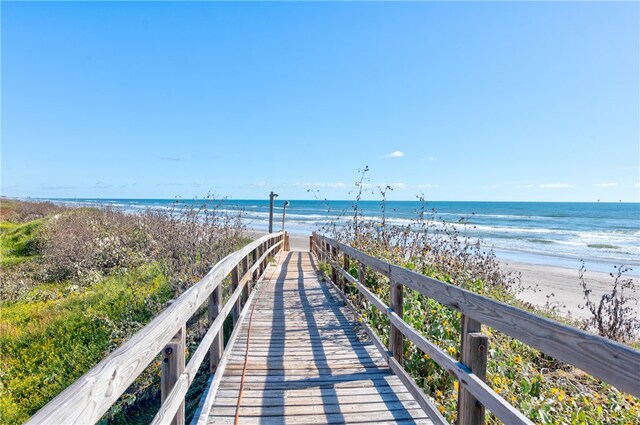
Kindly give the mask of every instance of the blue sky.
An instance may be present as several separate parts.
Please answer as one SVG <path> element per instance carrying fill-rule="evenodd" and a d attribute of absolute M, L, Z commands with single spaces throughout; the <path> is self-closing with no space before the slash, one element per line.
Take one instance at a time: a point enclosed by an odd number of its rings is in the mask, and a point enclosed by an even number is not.
<path fill-rule="evenodd" d="M 210 191 L 237 199 L 265 198 L 271 189 L 288 199 L 313 198 L 307 189 L 319 190 L 322 197 L 348 200 L 360 168 L 370 167 L 369 185 L 392 184 L 390 199 L 413 199 L 422 191 L 429 200 L 640 201 L 640 166 L 639 2 L 615 3 L 212 3 L 122 3 L 118 2 L 16 3 L 1 2 L 1 194 L 7 196 L 161 198 L 201 196 Z"/>

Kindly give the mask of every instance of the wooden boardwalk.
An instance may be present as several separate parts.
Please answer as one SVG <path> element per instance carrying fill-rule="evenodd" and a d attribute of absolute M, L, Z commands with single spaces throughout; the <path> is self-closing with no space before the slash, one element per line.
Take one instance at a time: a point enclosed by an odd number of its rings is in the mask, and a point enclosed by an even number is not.
<path fill-rule="evenodd" d="M 383 423 L 432 424 L 427 416 L 397 377 L 392 373 L 384 359 L 367 337 L 334 289 L 317 278 L 314 261 L 308 252 L 282 252 L 279 264 L 266 277 L 254 300 L 255 306 L 251 323 L 249 347 L 247 352 L 247 340 L 251 310 L 244 318 L 239 336 L 232 349 L 225 371 L 209 412 L 208 423 L 213 424 L 233 424 L 234 420 L 246 355 L 248 359 L 239 416 L 239 424 Z"/>
<path fill-rule="evenodd" d="M 290 252 L 287 232 L 278 232 L 262 236 L 219 261 L 210 271 L 148 324 L 33 415 L 27 424 L 78 424 L 97 423 L 142 372 L 161 355 L 161 405 L 151 424 L 185 424 L 185 395 L 209 352 L 209 385 L 201 399 L 192 424 L 233 424 L 240 393 L 239 424 L 390 423 L 446 425 L 447 421 L 403 367 L 403 345 L 406 339 L 458 380 L 457 421 L 466 425 L 484 425 L 487 410 L 503 423 L 533 425 L 532 421 L 485 383 L 489 338 L 480 331 L 486 326 L 507 335 L 558 360 L 572 365 L 628 394 L 640 397 L 639 373 L 640 351 L 494 300 L 373 257 L 346 244 L 314 233 L 309 241 L 312 252 Z M 405 287 L 461 313 L 460 359 L 449 354 L 404 320 L 403 292 Z M 367 323 L 358 324 L 342 290 L 348 286 L 389 319 L 389 345 L 388 350 Z M 207 303 L 210 326 L 185 365 L 187 323 Z M 365 283 L 370 272 L 386 276 L 389 286 L 389 305 L 370 291 Z M 332 283 L 318 281 L 314 259 L 329 265 Z M 219 342 L 227 316 L 233 317 L 234 326 L 226 348 Z M 349 264 L 358 266 L 358 279 L 348 274 Z M 230 282 L 232 293 L 223 298 L 223 282 Z M 280 257 L 277 266 L 267 266 L 273 256 Z M 245 370 L 244 391 L 239 391 Z"/>

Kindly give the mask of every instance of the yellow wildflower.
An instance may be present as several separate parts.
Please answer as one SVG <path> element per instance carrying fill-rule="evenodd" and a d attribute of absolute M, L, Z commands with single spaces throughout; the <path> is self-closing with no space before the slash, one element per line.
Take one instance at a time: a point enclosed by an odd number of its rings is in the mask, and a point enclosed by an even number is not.
<path fill-rule="evenodd" d="M 427 354 L 424 354 L 423 357 L 425 360 L 429 360 L 430 358 L 431 357 Z"/>
<path fill-rule="evenodd" d="M 453 347 L 449 347 L 447 350 L 450 355 L 452 356 L 456 354 L 457 350 Z"/>
<path fill-rule="evenodd" d="M 558 394 L 560 390 L 557 388 L 552 388 L 551 391 L 552 394 L 554 395 Z"/>

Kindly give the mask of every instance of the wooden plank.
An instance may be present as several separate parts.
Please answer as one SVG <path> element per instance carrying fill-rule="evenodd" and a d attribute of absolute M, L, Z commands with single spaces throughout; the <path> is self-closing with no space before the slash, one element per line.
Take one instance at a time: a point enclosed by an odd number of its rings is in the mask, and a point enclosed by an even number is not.
<path fill-rule="evenodd" d="M 376 271 L 385 275 L 391 273 L 398 282 L 499 331 L 515 338 L 557 359 L 575 366 L 599 379 L 635 396 L 640 398 L 640 384 L 636 377 L 640 375 L 640 351 L 618 343 L 542 317 L 423 275 L 377 259 L 339 242 L 317 235 L 317 239 L 338 249 Z"/>
<path fill-rule="evenodd" d="M 308 415 L 324 415 L 337 414 L 387 412 L 392 411 L 402 411 L 412 409 L 420 409 L 415 401 L 410 400 L 408 401 L 385 401 L 342 404 L 322 402 L 318 404 L 270 405 L 268 406 L 242 406 L 240 409 L 240 414 L 242 418 L 251 417 L 287 416 Z M 236 406 L 221 405 L 217 405 L 213 415 L 228 416 L 235 414 Z M 421 416 L 425 417 L 424 412 Z"/>
<path fill-rule="evenodd" d="M 268 400 L 265 402 L 270 402 L 274 399 L 280 399 L 284 398 L 288 400 L 299 398 L 303 399 L 310 398 L 320 398 L 327 393 L 324 389 L 310 387 L 305 389 L 290 389 L 275 393 L 270 391 L 258 390 L 244 391 L 243 399 L 255 398 L 259 400 Z M 336 386 L 333 390 L 335 396 L 339 398 L 345 398 L 349 399 L 350 396 L 378 396 L 385 399 L 389 397 L 393 398 L 394 394 L 404 395 L 408 391 L 400 384 L 394 386 L 368 387 L 344 387 Z M 220 389 L 218 392 L 219 397 L 224 398 L 237 397 L 237 391 Z"/>
<path fill-rule="evenodd" d="M 295 406 L 320 405 L 325 404 L 343 405 L 386 402 L 395 403 L 404 401 L 409 406 L 416 406 L 417 404 L 410 393 L 406 392 L 400 393 L 394 393 L 380 394 L 376 393 L 359 395 L 355 394 L 348 394 L 340 396 L 334 395 L 330 397 L 321 394 L 316 396 L 307 395 L 295 397 L 283 397 L 276 395 L 269 397 L 248 397 L 243 394 L 243 407 L 272 407 Z M 219 407 L 225 406 L 229 407 L 237 405 L 237 396 L 224 397 L 220 396 L 216 400 L 216 406 Z"/>

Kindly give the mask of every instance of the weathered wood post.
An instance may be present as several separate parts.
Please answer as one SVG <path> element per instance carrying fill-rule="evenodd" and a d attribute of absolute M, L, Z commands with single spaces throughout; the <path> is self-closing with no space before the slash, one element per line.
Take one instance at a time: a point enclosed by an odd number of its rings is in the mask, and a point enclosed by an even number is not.
<path fill-rule="evenodd" d="M 236 290 L 238 286 L 239 280 L 239 265 L 237 265 L 232 269 L 231 276 L 232 279 L 231 290 L 232 295 Z M 232 315 L 232 319 L 234 328 L 235 328 L 240 312 L 240 305 L 242 297 L 239 297 L 235 303 L 231 311 Z"/>
<path fill-rule="evenodd" d="M 284 251 L 290 251 L 290 237 L 288 233 L 289 232 L 285 232 L 284 241 Z"/>
<path fill-rule="evenodd" d="M 343 254 L 343 269 L 348 273 L 349 273 L 350 263 L 349 256 L 348 258 L 347 254 Z M 342 285 L 343 292 L 347 293 L 347 289 L 349 286 L 349 282 L 343 275 L 342 280 L 343 287 Z"/>
<path fill-rule="evenodd" d="M 259 259 L 261 258 L 265 251 L 265 246 L 263 242 L 262 244 L 260 244 L 258 253 Z M 258 278 L 263 275 L 264 269 L 264 261 L 260 261 L 259 266 L 259 271 Z"/>
<path fill-rule="evenodd" d="M 460 361 L 472 371 L 477 376 L 484 381 L 486 380 L 487 354 L 488 352 L 488 337 L 480 333 L 481 331 L 481 323 L 462 314 L 461 321 L 461 356 Z M 461 386 L 459 386 L 458 405 L 458 424 L 483 425 L 485 422 L 485 408 L 475 397 Z"/>
<path fill-rule="evenodd" d="M 220 313 L 222 306 L 222 283 L 219 283 L 209 297 L 208 313 L 209 325 L 211 326 Z M 209 351 L 210 352 L 209 361 L 209 370 L 212 375 L 218 366 L 223 352 L 224 344 L 222 332 L 220 330 L 214 339 Z"/>
<path fill-rule="evenodd" d="M 366 286 L 366 270 L 364 265 L 362 262 L 358 262 L 358 281 L 364 286 Z M 358 308 L 363 308 L 364 310 L 365 305 L 363 301 L 363 297 L 359 290 L 358 292 L 357 290 L 357 298 Z"/>
<path fill-rule="evenodd" d="M 339 276 L 337 268 L 334 264 L 338 262 L 337 249 L 333 247 L 331 247 L 331 262 L 332 280 L 337 286 L 341 286 L 338 280 L 338 276 Z"/>
<path fill-rule="evenodd" d="M 185 368 L 186 329 L 184 325 L 164 348 L 162 352 L 161 377 L 161 403 L 164 403 L 169 394 Z M 185 406 L 183 401 L 171 422 L 171 425 L 184 425 L 185 421 Z"/>
<path fill-rule="evenodd" d="M 311 253 L 316 255 L 317 257 L 317 252 L 315 251 L 314 242 L 314 234 L 313 234 L 309 237 L 309 241 L 310 251 Z"/>
<path fill-rule="evenodd" d="M 249 279 L 245 284 L 242 291 L 242 305 L 243 307 L 246 303 L 248 299 L 251 288 L 251 283 Z M 249 260 L 248 255 L 243 258 L 241 263 L 242 265 L 242 272 L 241 277 L 244 277 L 249 270 Z"/>
<path fill-rule="evenodd" d="M 258 253 L 257 248 L 251 252 L 252 258 L 252 265 L 255 265 L 257 261 L 258 257 Z M 258 278 L 258 268 L 256 268 L 253 272 L 252 276 L 252 280 L 254 283 L 257 282 Z"/>
<path fill-rule="evenodd" d="M 401 318 L 403 318 L 403 288 L 402 284 L 395 282 L 392 278 L 390 268 L 389 270 L 390 294 L 390 308 Z M 400 365 L 403 365 L 403 342 L 404 336 L 400 330 L 398 330 L 391 322 L 390 326 L 389 347 L 394 357 Z"/>

